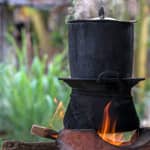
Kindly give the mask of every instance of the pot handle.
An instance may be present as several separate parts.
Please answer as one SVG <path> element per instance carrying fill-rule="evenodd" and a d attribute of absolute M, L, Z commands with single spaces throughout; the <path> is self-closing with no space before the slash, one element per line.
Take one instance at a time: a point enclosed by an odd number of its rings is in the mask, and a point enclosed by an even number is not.
<path fill-rule="evenodd" d="M 98 77 L 97 78 L 97 82 L 98 82 L 102 79 L 108 79 L 113 78 L 117 79 L 121 78 L 121 77 L 120 73 L 113 71 L 107 71 L 100 73 Z"/>

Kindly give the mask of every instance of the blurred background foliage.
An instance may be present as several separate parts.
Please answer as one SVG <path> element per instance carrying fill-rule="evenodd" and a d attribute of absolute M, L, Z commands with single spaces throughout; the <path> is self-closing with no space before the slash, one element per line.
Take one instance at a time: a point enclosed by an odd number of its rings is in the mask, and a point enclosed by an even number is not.
<path fill-rule="evenodd" d="M 20 1 L 13 1 L 13 3 L 7 3 L 3 0 L 0 0 L 0 81 L 0 142 L 6 139 L 23 140 L 27 141 L 44 140 L 30 135 L 30 129 L 33 124 L 43 125 L 58 130 L 63 128 L 62 120 L 68 103 L 69 98 L 70 88 L 62 82 L 58 80 L 58 77 L 68 77 L 69 75 L 67 50 L 68 52 L 67 29 L 67 25 L 65 22 L 68 11 L 67 11 L 70 6 L 70 1 L 65 0 L 56 1 L 51 1 L 47 4 L 41 1 L 31 5 L 31 3 L 24 3 Z M 150 81 L 148 78 L 150 74 L 150 51 L 149 47 L 150 43 L 149 29 L 150 15 L 150 0 L 104 0 L 104 3 L 106 11 L 106 15 L 110 17 L 114 17 L 121 20 L 137 20 L 135 27 L 135 54 L 134 77 L 146 77 L 147 80 L 133 89 L 134 100 L 140 117 L 142 126 L 150 126 Z M 12 2 L 10 0 L 6 2 Z"/>
<path fill-rule="evenodd" d="M 57 54 L 51 63 L 47 65 L 47 59 L 46 55 L 41 59 L 35 55 L 31 66 L 28 66 L 26 52 L 27 46 L 24 35 L 23 33 L 22 37 L 23 41 L 23 47 L 20 48 L 16 47 L 16 43 L 14 39 L 11 35 L 6 35 L 10 43 L 16 48 L 17 56 L 19 63 L 17 67 L 12 64 L 0 64 L 0 98 L 1 96 L 0 103 L 1 103 L 0 108 L 1 111 L 0 116 L 0 124 L 1 130 L 6 131 L 8 138 L 27 140 L 38 139 L 30 135 L 30 129 L 33 124 L 39 124 L 51 127 L 56 130 L 63 128 L 62 121 L 62 117 L 63 119 L 65 109 L 68 102 L 68 97 L 70 92 L 69 88 L 59 81 L 58 78 L 60 76 L 68 76 L 68 72 L 66 66 L 67 61 L 65 60 L 66 54 L 66 50 L 63 51 L 63 53 Z"/>

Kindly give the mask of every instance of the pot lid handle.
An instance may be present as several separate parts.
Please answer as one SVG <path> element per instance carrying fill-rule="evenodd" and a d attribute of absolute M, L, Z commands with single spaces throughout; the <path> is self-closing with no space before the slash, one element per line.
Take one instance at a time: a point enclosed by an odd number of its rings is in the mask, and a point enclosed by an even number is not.
<path fill-rule="evenodd" d="M 99 11 L 99 15 L 100 19 L 104 19 L 105 17 L 105 13 L 103 5 L 102 7 L 100 7 Z"/>
<path fill-rule="evenodd" d="M 100 4 L 99 15 L 100 19 L 104 19 L 105 17 L 105 13 L 103 0 L 100 0 Z"/>

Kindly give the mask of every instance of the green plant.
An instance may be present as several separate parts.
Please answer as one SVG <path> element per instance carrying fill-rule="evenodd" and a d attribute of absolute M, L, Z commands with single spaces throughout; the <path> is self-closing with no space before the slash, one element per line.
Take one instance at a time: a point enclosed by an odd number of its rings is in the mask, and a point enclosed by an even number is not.
<path fill-rule="evenodd" d="M 1 150 L 2 143 L 2 139 L 0 137 L 0 148 Z"/>
<path fill-rule="evenodd" d="M 62 76 L 67 76 L 66 69 L 62 69 L 64 64 L 65 53 L 61 54 L 57 54 L 51 63 L 47 66 L 46 62 L 46 58 L 41 59 L 37 56 L 34 57 L 32 65 L 30 68 L 27 64 L 26 51 L 26 41 L 24 37 L 24 40 L 22 49 L 18 48 L 14 40 L 11 36 L 8 36 L 9 40 L 16 49 L 17 51 L 17 55 L 19 59 L 19 68 L 16 68 L 15 65 L 9 64 L 0 64 L 0 105 L 1 110 L 0 117 L 0 128 L 8 131 L 8 138 L 12 139 L 27 140 L 38 140 L 37 138 L 30 135 L 30 131 L 32 124 L 38 124 L 46 126 L 51 126 L 58 130 L 63 127 L 62 120 L 63 115 L 65 110 L 65 108 L 68 102 L 68 98 L 70 91 L 68 87 L 63 84 L 59 81 L 57 77 Z"/>

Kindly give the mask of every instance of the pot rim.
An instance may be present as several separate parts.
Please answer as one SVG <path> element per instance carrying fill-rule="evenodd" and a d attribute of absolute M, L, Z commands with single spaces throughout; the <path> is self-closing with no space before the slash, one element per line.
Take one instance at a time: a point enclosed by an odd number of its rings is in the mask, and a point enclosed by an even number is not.
<path fill-rule="evenodd" d="M 72 20 L 68 21 L 68 24 L 81 23 L 104 23 L 108 22 L 117 23 L 128 24 L 132 24 L 136 23 L 136 20 L 128 20 L 130 21 L 123 20 L 109 19 L 111 18 L 99 19 L 101 18 L 92 19 L 88 18 L 90 19 L 84 19 Z"/>

